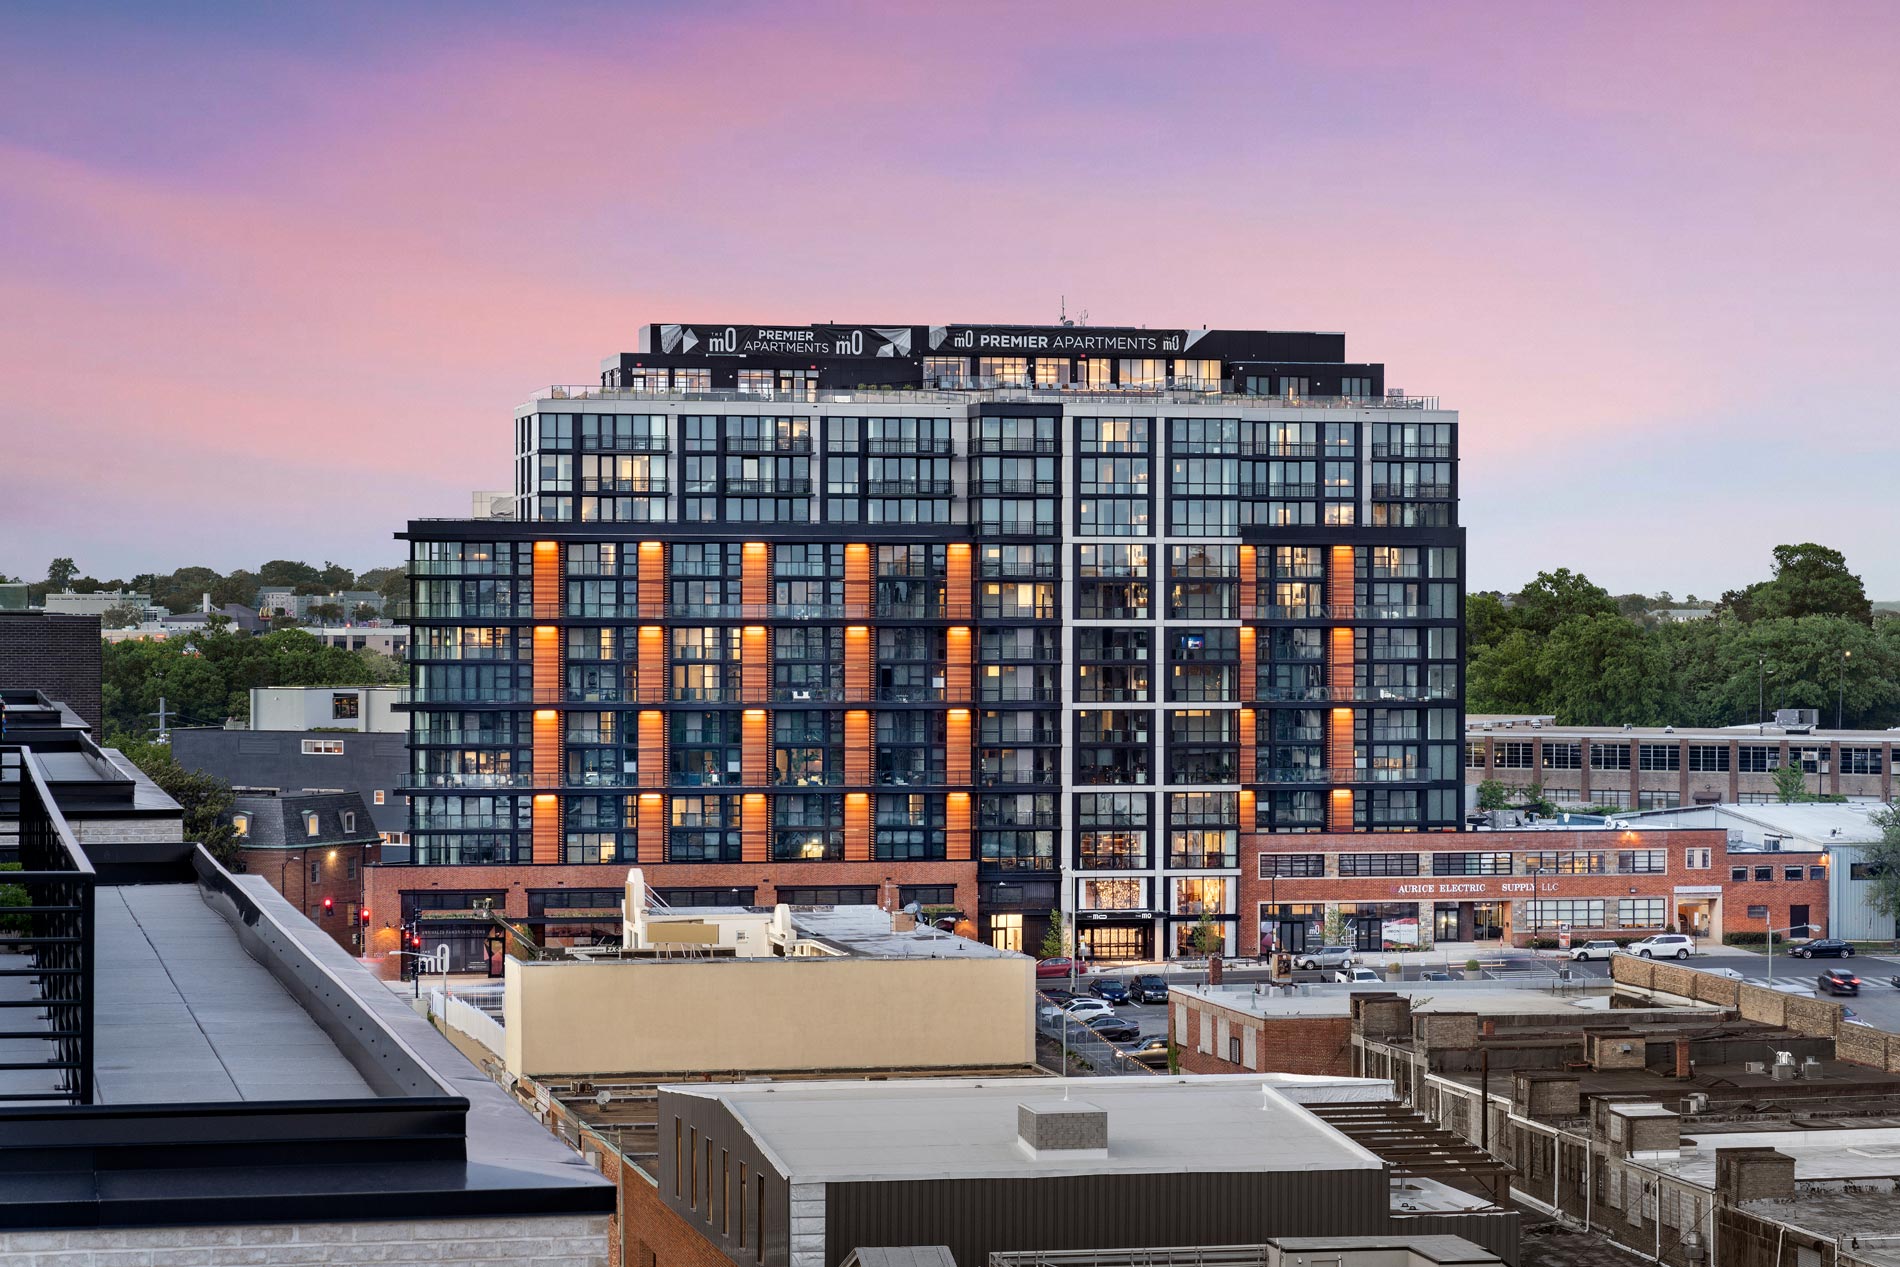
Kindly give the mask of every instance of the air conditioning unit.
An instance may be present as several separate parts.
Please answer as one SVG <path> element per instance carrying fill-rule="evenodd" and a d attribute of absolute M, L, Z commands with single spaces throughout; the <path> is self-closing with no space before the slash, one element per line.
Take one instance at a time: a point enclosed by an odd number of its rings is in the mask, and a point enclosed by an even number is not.
<path fill-rule="evenodd" d="M 1766 1062 L 1760 1061 L 1747 1061 L 1745 1064 L 1745 1071 L 1750 1074 L 1761 1075 L 1767 1073 L 1767 1067 Z"/>
<path fill-rule="evenodd" d="M 1700 1114 L 1707 1111 L 1709 1098 L 1706 1093 L 1696 1092 L 1685 1096 L 1685 1104 L 1687 1112 L 1691 1114 Z"/>

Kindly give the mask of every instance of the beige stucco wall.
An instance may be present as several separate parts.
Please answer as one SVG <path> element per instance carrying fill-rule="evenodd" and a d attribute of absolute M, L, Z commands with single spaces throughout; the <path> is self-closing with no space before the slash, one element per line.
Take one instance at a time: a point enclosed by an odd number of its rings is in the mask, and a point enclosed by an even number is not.
<path fill-rule="evenodd" d="M 1023 1065 L 1034 1062 L 1033 961 L 1025 957 L 960 959 L 791 959 L 601 962 L 507 960 L 505 979 L 506 1066 L 517 1075 L 678 1074 L 728 1070 L 815 1070 Z"/>

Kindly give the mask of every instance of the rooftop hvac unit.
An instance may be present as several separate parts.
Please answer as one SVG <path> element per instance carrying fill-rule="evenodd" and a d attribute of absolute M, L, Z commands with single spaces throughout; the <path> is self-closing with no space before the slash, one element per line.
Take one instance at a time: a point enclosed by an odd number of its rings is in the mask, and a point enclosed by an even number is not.
<path fill-rule="evenodd" d="M 1761 1061 L 1747 1061 L 1745 1064 L 1745 1071 L 1750 1074 L 1760 1075 L 1766 1073 L 1767 1067 L 1765 1062 Z"/>
<path fill-rule="evenodd" d="M 1807 1056 L 1801 1063 L 1801 1076 L 1805 1079 L 1812 1079 L 1820 1077 L 1821 1073 L 1822 1063 L 1817 1057 Z"/>
<path fill-rule="evenodd" d="M 1777 709 L 1775 715 L 1775 725 L 1787 733 L 1808 733 L 1815 729 L 1819 720 L 1819 712 L 1815 709 Z"/>
<path fill-rule="evenodd" d="M 1700 1114 L 1706 1112 L 1708 1107 L 1708 1096 L 1704 1093 L 1692 1093 L 1685 1097 L 1686 1111 L 1691 1114 Z"/>

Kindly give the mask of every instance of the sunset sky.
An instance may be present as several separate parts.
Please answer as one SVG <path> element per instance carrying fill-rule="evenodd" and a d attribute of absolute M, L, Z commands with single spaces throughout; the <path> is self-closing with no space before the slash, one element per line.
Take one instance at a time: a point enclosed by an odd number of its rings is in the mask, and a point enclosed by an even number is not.
<path fill-rule="evenodd" d="M 368 569 L 400 558 L 391 535 L 407 518 L 466 514 L 469 489 L 508 486 L 510 411 L 538 384 L 587 381 L 649 321 L 1053 321 L 1061 295 L 1096 323 L 1346 330 L 1350 355 L 1385 361 L 1388 383 L 1461 409 L 1472 587 L 1514 588 L 1542 567 L 1573 566 L 1613 589 L 1708 594 L 1766 575 L 1774 543 L 1814 539 L 1843 549 L 1875 598 L 1899 598 L 1895 350 L 1900 270 L 1900 4 L 1481 4 L 366 4 L 278 5 L 10 3 L 0 18 L 0 473 L 0 572 L 38 578 L 56 553 L 100 577 L 203 563 L 223 570 L 283 555 Z"/>

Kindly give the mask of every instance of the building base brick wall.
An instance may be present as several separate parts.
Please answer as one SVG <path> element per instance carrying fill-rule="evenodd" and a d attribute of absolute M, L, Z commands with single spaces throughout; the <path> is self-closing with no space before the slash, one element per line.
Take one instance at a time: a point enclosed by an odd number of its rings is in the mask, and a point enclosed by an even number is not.
<path fill-rule="evenodd" d="M 1352 1021 L 1348 1015 L 1259 1018 L 1178 994 L 1171 1001 L 1171 1034 L 1181 1071 L 1189 1073 L 1230 1074 L 1245 1072 L 1274 1072 L 1342 1076 L 1352 1075 Z M 1230 1038 L 1240 1039 L 1240 1062 L 1230 1060 Z"/>
<path fill-rule="evenodd" d="M 564 1215 L 483 1219 L 430 1219 L 321 1223 L 23 1231 L 0 1231 L 0 1267 L 112 1267 L 199 1264 L 210 1267 L 276 1263 L 450 1267 L 609 1267 L 609 1215 Z"/>
<path fill-rule="evenodd" d="M 353 955 L 361 956 L 371 948 L 360 920 L 360 910 L 367 905 L 372 911 L 372 922 L 379 927 L 382 921 L 375 918 L 375 905 L 368 900 L 368 875 L 380 855 L 381 844 L 315 844 L 307 848 L 240 849 L 234 871 L 262 877 L 290 903 Z M 319 878 L 312 882 L 309 869 L 313 863 L 319 868 Z M 326 913 L 323 904 L 327 898 L 331 904 Z"/>
<path fill-rule="evenodd" d="M 37 689 L 49 698 L 65 703 L 91 728 L 95 740 L 103 743 L 102 708 L 102 649 L 99 617 L 31 612 L 0 612 L 0 689 Z"/>

